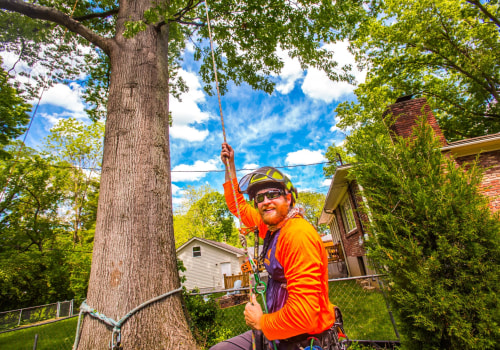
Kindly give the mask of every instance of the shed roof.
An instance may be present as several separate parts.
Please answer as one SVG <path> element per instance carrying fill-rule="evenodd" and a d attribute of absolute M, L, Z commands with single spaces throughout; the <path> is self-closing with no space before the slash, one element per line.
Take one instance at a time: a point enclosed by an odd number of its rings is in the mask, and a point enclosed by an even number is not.
<path fill-rule="evenodd" d="M 238 257 L 243 255 L 245 254 L 244 250 L 230 245 L 222 242 L 219 242 L 199 237 L 192 237 L 192 238 L 175 250 L 177 253 L 183 249 L 192 242 L 196 240 L 207 244 L 231 253 L 237 255 Z"/>

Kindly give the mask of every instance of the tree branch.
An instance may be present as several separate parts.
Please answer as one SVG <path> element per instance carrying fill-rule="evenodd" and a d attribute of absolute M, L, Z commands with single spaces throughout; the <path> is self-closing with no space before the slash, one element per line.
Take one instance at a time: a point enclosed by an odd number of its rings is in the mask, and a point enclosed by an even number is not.
<path fill-rule="evenodd" d="M 19 13 L 34 19 L 39 19 L 49 21 L 60 25 L 75 33 L 80 35 L 103 50 L 106 54 L 110 55 L 112 41 L 97 34 L 85 26 L 75 19 L 60 11 L 48 7 L 32 4 L 19 0 L 0 0 L 0 8 L 3 9 Z"/>
<path fill-rule="evenodd" d="M 496 17 L 491 13 L 482 5 L 480 1 L 476 0 L 467 0 L 467 2 L 478 7 L 483 14 L 489 18 L 499 27 L 500 27 L 500 22 L 498 18 Z"/>
<path fill-rule="evenodd" d="M 205 25 L 202 23 L 196 22 L 192 20 L 185 21 L 183 18 L 188 12 L 194 9 L 204 2 L 204 0 L 198 0 L 195 4 L 193 0 L 189 0 L 189 1 L 184 8 L 173 15 L 173 18 L 161 21 L 156 26 L 157 30 L 167 23 L 176 22 L 183 24 L 189 25 L 193 25 L 199 27 L 201 27 Z"/>
<path fill-rule="evenodd" d="M 118 8 L 115 8 L 108 11 L 100 13 L 92 13 L 77 17 L 73 17 L 75 20 L 80 22 L 96 18 L 105 18 L 113 15 L 118 14 Z"/>

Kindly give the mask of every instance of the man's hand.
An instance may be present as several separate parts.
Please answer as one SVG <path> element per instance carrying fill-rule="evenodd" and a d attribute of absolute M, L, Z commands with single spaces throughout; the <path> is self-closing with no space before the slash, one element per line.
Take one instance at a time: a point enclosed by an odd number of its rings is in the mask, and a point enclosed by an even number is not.
<path fill-rule="evenodd" d="M 222 161 L 225 165 L 230 167 L 228 168 L 226 172 L 226 181 L 228 181 L 233 178 L 236 178 L 236 172 L 234 162 L 234 151 L 232 147 L 227 143 L 222 143 L 222 147 L 220 156 Z"/>
<path fill-rule="evenodd" d="M 255 294 L 251 294 L 251 301 L 246 304 L 244 313 L 246 324 L 250 327 L 255 330 L 261 330 L 261 320 L 263 313 L 262 309 L 259 303 L 257 302 Z"/>

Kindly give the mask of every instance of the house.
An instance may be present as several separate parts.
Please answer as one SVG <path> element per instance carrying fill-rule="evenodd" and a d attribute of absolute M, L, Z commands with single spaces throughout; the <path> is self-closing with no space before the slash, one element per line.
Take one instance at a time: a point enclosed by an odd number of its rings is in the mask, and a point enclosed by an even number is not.
<path fill-rule="evenodd" d="M 428 121 L 441 143 L 441 151 L 452 158 L 459 165 L 472 161 L 477 158 L 478 162 L 485 170 L 480 189 L 483 194 L 489 198 L 489 205 L 493 212 L 500 210 L 500 133 L 448 143 L 445 138 L 425 98 L 412 99 L 411 97 L 403 97 L 387 108 L 385 115 L 390 114 L 397 118 L 390 131 L 395 135 L 409 137 L 418 118 L 424 113 Z M 331 232 L 331 244 L 337 244 L 344 254 L 347 271 L 349 276 L 359 276 L 375 273 L 368 266 L 363 245 L 365 238 L 365 226 L 369 219 L 366 214 L 362 213 L 358 210 L 363 200 L 357 180 L 349 180 L 348 176 L 351 165 L 342 163 L 336 170 L 332 180 L 318 224 L 328 224 Z"/>
<path fill-rule="evenodd" d="M 240 268 L 245 259 L 244 251 L 240 249 L 227 244 L 198 237 L 193 237 L 176 250 L 178 259 L 182 260 L 186 271 L 182 274 L 186 277 L 186 281 L 182 284 L 189 290 L 197 288 L 201 291 L 208 291 L 224 289 L 224 276 L 241 274 Z"/>
<path fill-rule="evenodd" d="M 355 180 L 349 181 L 347 177 L 351 165 L 348 164 L 337 167 L 328 191 L 323 209 L 318 222 L 320 224 L 327 224 L 330 228 L 331 241 L 324 243 L 327 250 L 329 245 L 337 246 L 343 257 L 343 264 L 329 262 L 329 278 L 342 277 L 345 273 L 349 276 L 362 276 L 376 273 L 368 267 L 363 244 L 366 232 L 363 224 L 367 222 L 367 216 L 359 210 L 359 204 L 362 199 L 359 195 L 359 187 Z"/>

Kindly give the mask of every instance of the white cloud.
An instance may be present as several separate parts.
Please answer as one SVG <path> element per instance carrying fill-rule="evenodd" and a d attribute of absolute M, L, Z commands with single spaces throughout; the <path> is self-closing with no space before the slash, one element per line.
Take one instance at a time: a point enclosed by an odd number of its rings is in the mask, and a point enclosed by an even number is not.
<path fill-rule="evenodd" d="M 81 88 L 78 84 L 73 82 L 68 85 L 61 84 L 57 84 L 45 91 L 40 102 L 42 104 L 46 104 L 63 108 L 71 112 L 80 113 L 84 113 L 84 104 L 81 98 Z M 38 101 L 31 101 L 32 103 L 36 103 Z"/>
<path fill-rule="evenodd" d="M 356 87 L 346 82 L 332 82 L 325 73 L 315 68 L 310 68 L 307 72 L 306 76 L 302 85 L 302 89 L 305 95 L 317 100 L 321 100 L 327 103 L 331 103 L 334 99 L 337 101 L 353 92 Z M 358 71 L 356 65 L 354 57 L 348 50 L 348 41 L 343 41 L 332 44 L 326 44 L 323 48 L 334 52 L 334 58 L 338 63 L 338 67 L 339 69 L 345 65 L 351 64 L 354 69 L 350 72 L 354 75 L 357 84 L 364 82 L 366 75 L 366 71 Z"/>
<path fill-rule="evenodd" d="M 284 63 L 284 67 L 280 73 L 279 77 L 281 81 L 276 84 L 276 90 L 283 94 L 287 94 L 291 92 L 294 88 L 295 82 L 303 77 L 303 71 L 298 60 L 299 59 L 289 57 L 288 52 L 278 49 L 276 53 L 282 59 Z"/>
<path fill-rule="evenodd" d="M 249 169 L 256 169 L 260 168 L 261 167 L 257 164 L 253 163 L 248 163 L 243 165 L 243 169 L 247 169 L 249 170 L 243 170 L 239 172 L 241 176 L 243 176 L 253 171 Z"/>
<path fill-rule="evenodd" d="M 175 122 L 170 130 L 170 136 L 174 138 L 178 138 L 186 140 L 191 142 L 198 141 L 203 141 L 209 134 L 208 130 L 199 130 L 193 127 L 186 125 L 179 125 L 175 126 Z M 175 116 L 174 119 L 175 121 Z"/>
<path fill-rule="evenodd" d="M 172 204 L 174 208 L 182 208 L 185 203 L 187 202 L 186 198 L 182 197 L 172 197 Z"/>
<path fill-rule="evenodd" d="M 206 175 L 206 170 L 219 170 L 218 166 L 220 163 L 220 159 L 213 159 L 208 161 L 204 161 L 198 160 L 192 165 L 183 164 L 175 166 L 172 170 L 172 182 L 183 181 L 198 181 Z"/>
<path fill-rule="evenodd" d="M 174 138 L 183 139 L 189 141 L 203 141 L 208 135 L 208 130 L 200 130 L 194 126 L 197 124 L 201 124 L 207 121 L 210 117 L 210 113 L 201 111 L 198 104 L 205 102 L 205 96 L 201 88 L 201 85 L 196 74 L 180 69 L 179 73 L 186 83 L 189 88 L 188 93 L 181 95 L 181 102 L 174 97 L 170 97 L 170 108 L 173 118 L 173 124 L 170 130 L 170 135 Z"/>
<path fill-rule="evenodd" d="M 324 181 L 323 179 L 322 186 L 327 187 L 329 188 L 331 184 L 332 180 L 333 179 L 325 179 Z"/>
<path fill-rule="evenodd" d="M 313 151 L 304 149 L 298 151 L 289 153 L 288 154 L 285 161 L 287 165 L 309 164 L 322 162 L 327 161 L 320 150 Z"/>
<path fill-rule="evenodd" d="M 178 186 L 174 184 L 172 184 L 171 187 L 172 196 L 174 196 L 179 195 L 183 193 L 183 190 Z"/>

